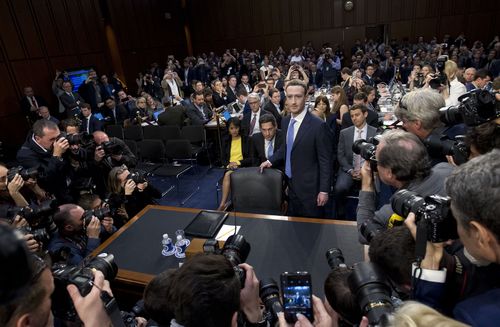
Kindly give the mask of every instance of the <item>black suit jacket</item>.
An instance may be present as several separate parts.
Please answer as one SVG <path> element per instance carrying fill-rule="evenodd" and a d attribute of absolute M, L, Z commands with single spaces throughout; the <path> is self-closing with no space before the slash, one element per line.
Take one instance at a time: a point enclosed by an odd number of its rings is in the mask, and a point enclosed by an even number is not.
<path fill-rule="evenodd" d="M 257 133 L 252 136 L 252 157 L 254 166 L 259 166 L 263 162 L 267 160 L 265 148 L 265 140 L 262 133 Z M 285 141 L 282 130 L 277 130 L 275 135 L 274 144 L 273 149 L 274 147 L 274 152 L 278 151 L 281 147 Z M 283 170 L 283 166 L 272 167 Z"/>
<path fill-rule="evenodd" d="M 366 121 L 369 125 L 374 127 L 377 128 L 380 126 L 379 122 L 379 118 L 377 113 L 371 110 L 368 110 L 368 115 Z M 342 116 L 342 122 L 341 129 L 344 129 L 354 125 L 353 124 L 349 111 Z"/>
<path fill-rule="evenodd" d="M 237 100 L 237 98 L 236 93 L 232 91 L 232 90 L 229 86 L 226 88 L 227 98 L 227 102 L 228 104 L 233 102 Z M 235 90 L 236 92 L 236 89 Z"/>
<path fill-rule="evenodd" d="M 309 83 L 317 88 L 321 87 L 323 83 L 323 75 L 321 71 L 317 71 L 314 77 L 312 73 L 310 73 L 310 77 Z"/>
<path fill-rule="evenodd" d="M 244 167 L 251 166 L 253 162 L 251 154 L 251 139 L 243 135 L 242 136 L 242 148 L 243 160 L 240 161 L 240 167 Z M 225 168 L 229 164 L 232 140 L 232 138 L 230 135 L 226 135 L 222 140 L 222 162 Z"/>
<path fill-rule="evenodd" d="M 96 131 L 102 131 L 103 129 L 103 125 L 101 121 L 97 119 L 94 115 L 91 115 L 89 120 L 84 117 L 81 117 L 82 122 L 81 131 L 86 133 L 87 129 L 87 123 L 88 125 L 88 133 L 91 134 Z"/>
<path fill-rule="evenodd" d="M 158 117 L 158 121 L 159 125 L 170 125 L 182 127 L 186 118 L 186 112 L 185 108 L 181 105 L 177 105 L 173 107 L 167 107 L 164 112 L 159 115 Z"/>
<path fill-rule="evenodd" d="M 61 102 L 65 108 L 68 115 L 72 115 L 72 114 L 71 110 L 75 108 L 80 106 L 80 104 L 85 102 L 85 100 L 77 93 L 72 91 L 73 97 L 64 92 L 59 98 Z"/>
<path fill-rule="evenodd" d="M 281 126 L 282 117 L 280 113 L 277 110 L 274 104 L 269 100 L 265 105 L 263 109 L 268 112 L 272 114 L 275 117 L 277 124 L 278 127 Z M 280 111 L 283 108 L 281 104 L 280 105 Z"/>
<path fill-rule="evenodd" d="M 20 101 L 21 110 L 23 111 L 24 115 L 28 116 L 33 120 L 39 119 L 38 118 L 38 113 L 35 111 L 31 112 L 31 104 L 27 97 L 23 96 Z M 34 96 L 34 97 L 37 103 L 38 107 L 43 106 L 47 106 L 47 102 L 42 97 L 35 95 Z"/>
<path fill-rule="evenodd" d="M 106 107 L 103 111 L 103 116 L 105 117 L 105 121 L 108 123 L 115 125 L 123 125 L 124 120 L 128 119 L 131 115 L 124 105 L 118 103 L 115 107 L 115 114 L 114 116 L 112 110 Z"/>
<path fill-rule="evenodd" d="M 319 192 L 329 193 L 331 187 L 333 139 L 332 135 L 325 122 L 318 118 L 307 112 L 298 131 L 292 146 L 291 159 L 291 166 L 294 191 L 301 202 L 308 203 L 315 203 Z M 285 165 L 286 157 L 286 151 L 289 144 L 286 144 L 286 137 L 291 116 L 283 117 L 282 128 L 285 142 L 281 148 L 276 152 L 270 160 L 273 166 L 280 165 Z"/>
<path fill-rule="evenodd" d="M 247 136 L 249 135 L 251 122 L 251 118 L 253 114 L 251 110 L 248 112 L 244 113 L 243 118 L 241 124 L 241 134 Z M 260 117 L 265 114 L 269 114 L 269 112 L 263 109 L 261 109 L 259 118 Z M 260 122 L 256 121 L 256 125 L 260 124 L 258 123 Z"/>
<path fill-rule="evenodd" d="M 186 114 L 190 120 L 192 125 L 204 125 L 207 121 L 211 119 L 212 115 L 212 113 L 206 106 L 205 104 L 203 107 L 203 111 L 205 115 L 205 120 L 198 108 L 196 108 L 194 104 L 191 103 L 187 108 L 186 110 Z"/>

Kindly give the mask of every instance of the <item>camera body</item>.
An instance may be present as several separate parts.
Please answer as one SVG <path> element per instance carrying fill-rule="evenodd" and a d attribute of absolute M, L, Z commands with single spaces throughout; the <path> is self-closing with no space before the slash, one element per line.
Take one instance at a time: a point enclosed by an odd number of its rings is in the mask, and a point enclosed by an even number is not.
<path fill-rule="evenodd" d="M 128 175 L 126 179 L 129 180 L 129 179 L 133 180 L 136 184 L 141 184 L 147 182 L 146 175 L 143 171 L 139 170 L 134 170 Z"/>
<path fill-rule="evenodd" d="M 45 228 L 36 228 L 36 229 L 29 226 L 25 226 L 25 227 L 18 228 L 15 230 L 21 238 L 26 235 L 30 234 L 32 235 L 34 240 L 40 243 L 47 244 L 50 240 L 50 236 Z"/>
<path fill-rule="evenodd" d="M 111 215 L 111 211 L 109 207 L 102 207 L 102 208 L 86 210 L 85 211 L 83 215 L 83 219 L 85 223 L 85 226 L 88 226 L 93 216 L 97 218 L 101 221 L 106 217 L 110 217 Z"/>
<path fill-rule="evenodd" d="M 111 282 L 116 276 L 118 269 L 114 261 L 114 255 L 103 253 L 79 266 L 74 266 L 63 263 L 57 263 L 52 266 L 52 272 L 54 279 L 55 289 L 52 296 L 53 310 L 54 316 L 69 321 L 77 321 L 78 317 L 68 293 L 66 289 L 67 285 L 72 284 L 76 286 L 82 296 L 86 296 L 91 290 L 93 286 L 94 275 L 93 270 L 98 270 L 102 272 L 106 280 Z"/>
<path fill-rule="evenodd" d="M 462 164 L 466 162 L 469 156 L 469 150 L 465 142 L 465 136 L 461 135 L 457 136 L 455 140 L 450 139 L 445 135 L 440 135 L 431 133 L 423 142 L 427 149 L 427 151 L 431 157 L 439 157 L 442 155 L 446 156 L 447 155 L 452 156 L 455 163 L 458 165 Z"/>
<path fill-rule="evenodd" d="M 411 211 L 417 216 L 415 220 L 418 225 L 421 220 L 425 220 L 427 239 L 428 241 L 434 243 L 444 242 L 450 239 L 458 239 L 457 228 L 456 222 L 451 212 L 450 205 L 450 198 L 437 195 L 430 195 L 424 198 L 409 190 L 403 189 L 396 192 L 393 196 L 391 202 L 393 211 L 400 216 L 406 218 Z"/>
<path fill-rule="evenodd" d="M 7 178 L 8 182 L 12 181 L 16 174 L 20 175 L 24 181 L 26 181 L 31 178 L 36 179 L 39 175 L 39 170 L 36 168 L 29 168 L 25 169 L 21 166 L 17 166 L 9 169 L 7 173 Z"/>
<path fill-rule="evenodd" d="M 100 147 L 101 146 L 107 156 L 117 155 L 121 155 L 123 153 L 123 149 L 120 144 L 117 143 L 112 141 L 107 141 L 102 143 L 101 143 Z"/>
<path fill-rule="evenodd" d="M 234 271 L 240 282 L 241 288 L 244 288 L 246 276 L 246 271 L 238 266 L 240 264 L 245 262 L 248 257 L 251 247 L 249 243 L 245 239 L 242 235 L 237 234 L 235 235 L 231 235 L 226 241 L 220 253 L 225 256 L 230 262 L 233 266 Z"/>
<path fill-rule="evenodd" d="M 443 123 L 450 126 L 462 123 L 466 124 L 468 126 L 477 126 L 489 121 L 500 117 L 500 102 L 496 100 L 494 95 L 486 90 L 476 89 L 464 94 L 457 99 L 461 102 L 458 106 L 445 107 L 440 109 L 440 118 Z"/>

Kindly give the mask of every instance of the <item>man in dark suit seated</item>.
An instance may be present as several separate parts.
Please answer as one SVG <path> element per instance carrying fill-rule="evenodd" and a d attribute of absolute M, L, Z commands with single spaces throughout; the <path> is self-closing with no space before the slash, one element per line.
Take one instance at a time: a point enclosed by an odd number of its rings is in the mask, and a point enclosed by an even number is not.
<path fill-rule="evenodd" d="M 365 70 L 365 74 L 362 79 L 363 79 L 364 84 L 367 85 L 374 87 L 376 87 L 377 84 L 380 83 L 380 79 L 379 79 L 374 75 L 375 71 L 375 68 L 373 64 L 367 64 Z"/>
<path fill-rule="evenodd" d="M 186 110 L 186 114 L 190 120 L 192 125 L 203 125 L 207 123 L 211 120 L 212 116 L 212 112 L 206 107 L 204 100 L 204 95 L 203 91 L 196 91 L 193 95 L 192 103 L 188 106 Z"/>
<path fill-rule="evenodd" d="M 186 111 L 185 107 L 179 104 L 174 106 L 172 106 L 170 101 L 164 101 L 164 106 L 165 110 L 158 117 L 158 125 L 178 126 L 181 129 L 184 124 L 186 117 Z"/>
<path fill-rule="evenodd" d="M 61 102 L 65 108 L 67 116 L 71 118 L 80 113 L 80 104 L 85 102 L 83 98 L 77 93 L 72 91 L 73 87 L 71 81 L 65 81 L 62 85 L 64 92 L 59 98 Z"/>
<path fill-rule="evenodd" d="M 251 153 L 253 160 L 253 165 L 257 166 L 271 158 L 275 151 L 276 151 L 283 145 L 284 141 L 283 133 L 279 130 L 275 117 L 269 114 L 265 114 L 260 117 L 259 121 L 260 133 L 255 133 L 252 137 L 252 149 Z M 274 167 L 281 170 L 284 167 Z"/>
<path fill-rule="evenodd" d="M 281 164 L 285 164 L 285 173 L 288 178 L 288 194 L 289 198 L 287 214 L 292 216 L 315 217 L 322 217 L 324 207 L 328 200 L 331 184 L 333 137 L 325 122 L 309 113 L 305 108 L 307 85 L 301 80 L 291 80 L 286 86 L 287 106 L 291 115 L 283 118 L 282 125 L 283 132 L 286 137 L 286 143 L 268 160 L 260 165 L 261 169 L 272 167 Z"/>
<path fill-rule="evenodd" d="M 345 196 L 353 186 L 355 180 L 360 181 L 360 172 L 364 159 L 359 155 L 353 153 L 352 146 L 355 140 L 362 139 L 366 140 L 376 134 L 377 130 L 373 127 L 368 125 L 366 121 L 368 114 L 368 110 L 365 105 L 358 104 L 352 106 L 349 110 L 350 117 L 355 125 L 341 130 L 338 144 L 337 155 L 340 167 L 339 168 L 335 185 L 335 199 L 337 211 L 337 219 L 344 214 L 338 212 L 343 210 L 340 206 L 343 201 Z"/>
<path fill-rule="evenodd" d="M 112 97 L 108 97 L 105 101 L 105 108 L 102 113 L 104 117 L 106 123 L 113 125 L 123 125 L 124 121 L 130 117 L 129 112 L 123 104 L 118 104 L 117 106 L 115 99 Z M 119 91 L 122 92 L 124 91 Z"/>
<path fill-rule="evenodd" d="M 227 98 L 227 102 L 228 104 L 236 101 L 237 99 L 237 94 L 236 96 L 237 90 L 237 79 L 235 75 L 230 75 L 228 78 L 228 85 L 226 88 Z"/>
<path fill-rule="evenodd" d="M 377 112 L 370 110 L 367 111 L 367 116 L 366 120 L 367 124 L 373 127 L 377 128 L 380 126 L 379 121 L 379 117 Z M 359 92 L 354 95 L 353 101 L 353 105 L 360 105 L 367 106 L 367 96 L 364 92 Z M 353 122 L 351 118 L 350 112 L 348 112 L 343 115 L 342 120 L 342 124 L 341 129 L 344 129 L 353 126 Z"/>
<path fill-rule="evenodd" d="M 242 134 L 247 136 L 251 136 L 256 133 L 260 132 L 259 126 L 258 124 L 260 116 L 269 112 L 266 111 L 260 108 L 261 101 L 259 93 L 252 92 L 248 96 L 247 102 L 250 107 L 250 112 L 244 113 L 242 124 Z"/>
<path fill-rule="evenodd" d="M 269 91 L 269 101 L 265 104 L 264 109 L 266 111 L 270 113 L 274 116 L 277 123 L 277 126 L 281 126 L 281 122 L 282 118 L 281 114 L 282 110 L 281 95 L 278 89 L 276 88 L 270 88 Z"/>
<path fill-rule="evenodd" d="M 82 132 L 86 132 L 89 134 L 95 133 L 93 132 L 97 131 L 102 131 L 103 129 L 103 123 L 92 114 L 92 110 L 90 104 L 84 103 L 82 105 L 81 103 L 82 124 L 80 129 Z"/>
<path fill-rule="evenodd" d="M 50 115 L 50 112 L 48 107 L 46 106 L 40 106 L 38 111 L 39 117 L 39 118 L 48 120 L 53 122 L 58 125 L 59 124 L 59 120 L 56 118 Z"/>
<path fill-rule="evenodd" d="M 23 89 L 24 96 L 21 98 L 20 103 L 21 109 L 23 113 L 30 121 L 32 123 L 39 119 L 38 112 L 39 108 L 43 106 L 47 106 L 45 99 L 40 96 L 35 95 L 32 86 L 28 86 Z"/>

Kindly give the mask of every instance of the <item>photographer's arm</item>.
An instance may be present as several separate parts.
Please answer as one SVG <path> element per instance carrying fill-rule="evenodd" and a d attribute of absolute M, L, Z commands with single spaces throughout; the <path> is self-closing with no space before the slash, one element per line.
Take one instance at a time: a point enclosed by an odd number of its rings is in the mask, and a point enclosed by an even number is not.
<path fill-rule="evenodd" d="M 14 201 L 16 205 L 17 206 L 24 207 L 29 205 L 29 204 L 24 197 L 20 192 L 20 190 L 23 186 L 24 185 L 24 181 L 20 175 L 16 174 L 13 179 L 12 181 L 8 182 L 7 187 L 9 193 L 11 197 Z"/>
<path fill-rule="evenodd" d="M 259 282 L 254 271 L 253 267 L 247 264 L 239 264 L 240 268 L 244 269 L 246 273 L 245 285 L 243 289 L 241 289 L 240 296 L 240 303 L 241 309 L 244 313 L 247 319 L 250 323 L 255 324 L 261 322 L 263 317 L 262 312 L 260 305 L 261 301 L 259 295 Z"/>

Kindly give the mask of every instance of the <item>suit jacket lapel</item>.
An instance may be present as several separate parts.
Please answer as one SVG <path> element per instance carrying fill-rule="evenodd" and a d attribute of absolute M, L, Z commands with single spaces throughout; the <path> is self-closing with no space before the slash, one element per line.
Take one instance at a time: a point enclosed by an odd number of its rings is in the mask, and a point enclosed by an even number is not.
<path fill-rule="evenodd" d="M 301 124 L 294 140 L 292 151 L 301 140 L 307 132 L 308 126 L 310 124 L 310 120 L 311 118 L 309 112 L 307 112 Z M 306 110 L 308 109 L 303 109 Z"/>

